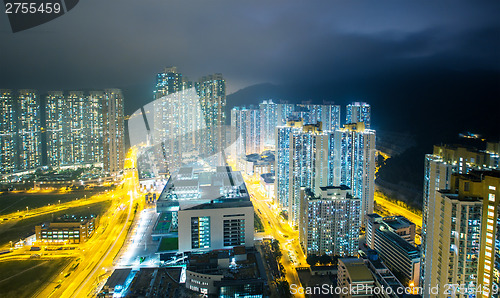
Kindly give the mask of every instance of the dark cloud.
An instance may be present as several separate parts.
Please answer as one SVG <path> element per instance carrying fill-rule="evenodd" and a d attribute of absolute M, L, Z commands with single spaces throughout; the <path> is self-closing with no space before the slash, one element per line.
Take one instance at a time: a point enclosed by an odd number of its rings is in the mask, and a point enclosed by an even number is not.
<path fill-rule="evenodd" d="M 438 68 L 467 69 L 474 68 L 500 70 L 499 53 L 500 1 L 436 1 L 432 2 L 404 1 L 234 1 L 88 0 L 82 1 L 68 14 L 40 27 L 14 34 L 10 33 L 5 15 L 0 16 L 0 79 L 1 87 L 34 87 L 42 89 L 100 88 L 110 86 L 150 86 L 156 73 L 167 65 L 177 65 L 182 72 L 193 78 L 215 72 L 222 72 L 227 79 L 230 92 L 258 82 L 291 83 L 310 83 L 319 80 L 325 81 L 348 77 L 355 79 L 361 75 L 386 73 L 394 69 L 403 69 L 411 65 L 433 65 Z"/>

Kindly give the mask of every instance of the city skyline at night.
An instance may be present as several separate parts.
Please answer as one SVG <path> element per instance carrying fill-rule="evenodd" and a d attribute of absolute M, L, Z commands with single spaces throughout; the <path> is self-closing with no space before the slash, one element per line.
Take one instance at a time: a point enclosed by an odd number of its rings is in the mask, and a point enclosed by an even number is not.
<path fill-rule="evenodd" d="M 341 0 L 295 1 L 147 1 L 49 0 L 42 2 L 5 0 L 0 27 L 0 297 L 159 297 L 258 298 L 262 297 L 493 298 L 500 294 L 500 1 L 443 0 L 438 2 Z"/>

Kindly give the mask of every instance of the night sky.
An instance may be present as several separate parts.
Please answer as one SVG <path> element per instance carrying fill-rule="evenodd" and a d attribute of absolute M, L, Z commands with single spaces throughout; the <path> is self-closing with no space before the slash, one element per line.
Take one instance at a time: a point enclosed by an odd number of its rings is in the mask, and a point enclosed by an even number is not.
<path fill-rule="evenodd" d="M 152 99 L 151 93 L 155 74 L 165 66 L 174 65 L 189 78 L 196 79 L 206 74 L 221 72 L 227 80 L 228 94 L 255 84 L 269 83 L 253 93 L 257 97 L 274 96 L 293 101 L 325 99 L 343 103 L 353 100 L 367 101 L 374 106 L 374 117 L 383 129 L 418 131 L 419 122 L 440 113 L 457 113 L 466 108 L 465 118 L 484 117 L 477 128 L 471 120 L 435 123 L 440 127 L 457 125 L 461 128 L 484 129 L 490 134 L 496 134 L 500 95 L 500 1 L 260 1 L 100 0 L 83 0 L 67 14 L 41 26 L 13 34 L 4 13 L 0 15 L 0 88 L 37 88 L 42 92 L 55 89 L 89 89 L 120 87 L 126 91 L 126 112 L 131 112 Z M 228 96 L 228 105 L 236 104 L 246 97 Z M 425 116 L 425 107 L 431 107 L 434 112 Z M 397 125 L 406 120 L 406 125 Z"/>

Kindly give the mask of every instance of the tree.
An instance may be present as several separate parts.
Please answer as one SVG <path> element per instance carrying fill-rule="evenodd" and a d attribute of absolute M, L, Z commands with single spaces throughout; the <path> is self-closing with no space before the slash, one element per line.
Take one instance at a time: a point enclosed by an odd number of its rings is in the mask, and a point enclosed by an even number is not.
<path fill-rule="evenodd" d="M 319 258 L 319 257 L 315 255 L 309 255 L 306 260 L 306 262 L 311 266 L 315 266 L 317 262 L 318 264 Z"/>
<path fill-rule="evenodd" d="M 330 256 L 325 254 L 323 254 L 323 255 L 319 257 L 319 260 L 320 264 L 326 265 L 327 264 L 331 263 L 332 260 Z"/>

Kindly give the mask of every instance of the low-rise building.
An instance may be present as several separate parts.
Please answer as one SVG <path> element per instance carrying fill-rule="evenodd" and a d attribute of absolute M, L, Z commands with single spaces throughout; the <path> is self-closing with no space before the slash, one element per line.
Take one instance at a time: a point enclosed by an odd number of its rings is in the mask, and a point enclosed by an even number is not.
<path fill-rule="evenodd" d="M 408 285 L 412 284 L 413 285 L 418 286 L 419 282 L 420 262 L 420 249 L 414 246 L 395 233 L 382 226 L 375 231 L 375 250 L 379 252 L 381 258 L 387 266 L 400 280 L 403 284 Z"/>
<path fill-rule="evenodd" d="M 224 250 L 218 250 L 200 254 L 192 254 L 187 258 L 186 279 L 185 287 L 191 290 L 212 297 L 263 297 L 267 282 L 266 276 L 260 255 L 254 248 L 236 247 L 234 249 Z"/>
<path fill-rule="evenodd" d="M 271 173 L 260 174 L 260 186 L 261 188 L 264 192 L 267 198 L 271 198 L 274 196 L 275 190 L 274 185 L 275 179 L 275 175 Z"/>
<path fill-rule="evenodd" d="M 340 289 L 340 297 L 373 297 L 375 282 L 374 277 L 362 259 L 354 258 L 343 258 L 338 260 L 338 275 L 337 284 Z"/>
<path fill-rule="evenodd" d="M 401 216 L 382 217 L 376 214 L 367 214 L 366 241 L 368 247 L 375 250 L 379 253 L 381 258 L 387 266 L 400 280 L 404 284 L 418 286 L 420 277 L 420 248 L 414 245 L 415 233 L 415 224 Z"/>
<path fill-rule="evenodd" d="M 99 217 L 97 216 L 92 216 L 84 218 L 80 217 L 67 216 L 59 219 L 57 221 L 49 223 L 45 223 L 35 226 L 36 241 L 51 243 L 65 243 L 76 244 L 86 242 L 93 234 L 98 227 Z"/>
<path fill-rule="evenodd" d="M 249 247 L 254 245 L 254 210 L 251 200 L 239 201 L 214 200 L 212 202 L 195 206 L 188 208 L 179 210 L 178 215 L 179 252 L 192 251 L 204 251 L 218 249 L 231 248 L 235 246 L 245 246 Z"/>

